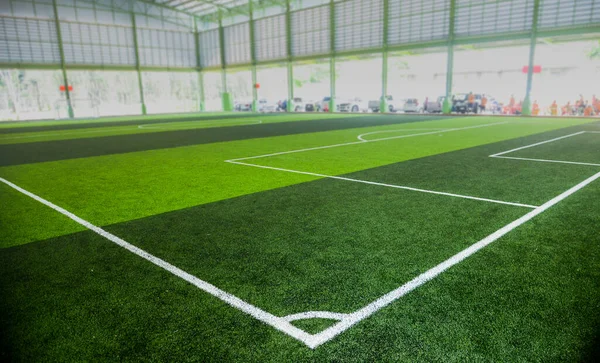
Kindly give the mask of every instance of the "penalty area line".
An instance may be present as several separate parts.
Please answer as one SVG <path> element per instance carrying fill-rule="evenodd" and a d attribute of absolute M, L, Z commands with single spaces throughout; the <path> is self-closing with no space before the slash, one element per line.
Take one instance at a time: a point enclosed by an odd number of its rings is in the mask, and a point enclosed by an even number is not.
<path fill-rule="evenodd" d="M 347 181 L 392 188 L 418 192 L 453 197 L 472 200 L 481 201 L 499 204 L 529 208 L 533 209 L 539 207 L 537 206 L 513 202 L 509 202 L 491 199 L 458 194 L 423 189 L 405 186 L 396 185 L 383 183 L 350 178 L 346 177 L 307 172 L 294 170 L 261 165 L 241 162 L 233 160 L 225 160 L 229 163 L 266 169 L 313 176 L 332 179 Z"/>
<path fill-rule="evenodd" d="M 386 294 L 362 308 L 346 316 L 338 323 L 320 333 L 313 336 L 310 342 L 310 347 L 313 349 L 327 342 L 359 322 L 369 317 L 379 310 L 387 306 L 408 293 L 436 277 L 453 266 L 458 264 L 470 256 L 489 245 L 530 220 L 552 207 L 596 180 L 600 178 L 600 171 L 592 176 L 528 213 L 522 217 L 508 224 L 476 243 L 420 275 L 396 289 Z"/>

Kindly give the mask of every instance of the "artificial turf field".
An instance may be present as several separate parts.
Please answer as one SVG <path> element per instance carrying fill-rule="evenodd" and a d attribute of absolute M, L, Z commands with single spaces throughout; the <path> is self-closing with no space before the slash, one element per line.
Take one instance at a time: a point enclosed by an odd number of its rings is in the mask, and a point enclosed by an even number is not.
<path fill-rule="evenodd" d="M 600 122 L 593 119 L 570 119 L 380 115 L 227 115 L 166 118 L 12 124 L 0 126 L 0 359 L 20 361 L 143 360 L 166 361 L 480 361 L 581 361 L 597 359 L 600 329 Z"/>

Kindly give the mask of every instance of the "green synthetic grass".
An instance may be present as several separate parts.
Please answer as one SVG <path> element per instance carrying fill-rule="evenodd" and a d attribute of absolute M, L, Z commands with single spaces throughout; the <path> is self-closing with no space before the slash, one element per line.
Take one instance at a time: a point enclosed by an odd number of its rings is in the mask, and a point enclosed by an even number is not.
<path fill-rule="evenodd" d="M 0 358 L 10 360 L 299 361 L 593 361 L 600 327 L 600 207 L 600 185 L 595 182 L 456 266 L 314 351 L 98 236 L 23 195 L 0 184 L 0 197 L 9 207 L 0 209 L 0 225 L 12 225 L 1 241 L 0 260 Z M 223 163 L 227 159 L 354 141 L 359 134 L 385 130 L 393 132 L 368 135 L 373 138 L 398 135 L 397 129 L 452 128 L 507 120 L 491 118 L 461 118 L 238 141 L 0 168 L 0 175 L 210 283 L 278 316 L 310 310 L 352 312 L 522 215 L 530 209 L 309 176 Z M 254 163 L 328 174 L 347 173 L 352 178 L 539 205 L 599 171 L 597 167 L 488 158 L 489 155 L 579 131 L 599 128 L 587 120 L 539 120 L 526 122 L 311 151 L 250 160 Z M 526 150 L 543 158 L 600 163 L 596 135 L 588 134 Z M 309 332 L 319 332 L 333 321 L 317 319 L 293 322 Z"/>
<path fill-rule="evenodd" d="M 253 114 L 245 117 L 217 120 L 203 119 L 192 121 L 176 121 L 176 117 L 171 121 L 160 123 L 154 123 L 144 124 L 145 119 L 140 118 L 140 125 L 133 125 L 76 129 L 43 131 L 0 134 L 0 145 L 5 144 L 12 144 L 86 138 L 92 138 L 109 136 L 139 134 L 181 130 L 221 127 L 226 127 L 287 122 L 310 120 L 316 120 L 324 118 L 330 119 L 354 117 L 359 117 L 359 115 L 346 115 L 340 114 L 328 116 L 308 114 L 274 115 L 263 115 Z M 127 118 L 121 121 L 129 121 Z M 85 125 L 86 121 L 80 124 Z M 79 123 L 81 121 L 72 121 Z"/>
<path fill-rule="evenodd" d="M 313 176 L 287 173 L 225 163 L 224 160 L 284 151 L 357 141 L 357 135 L 375 131 L 417 128 L 443 128 L 464 127 L 505 121 L 504 119 L 484 118 L 462 118 L 430 121 L 416 123 L 295 135 L 258 139 L 86 158 L 0 168 L 0 176 L 44 197 L 89 221 L 101 225 L 111 224 L 174 210 L 317 179 Z M 431 135 L 346 146 L 251 160 L 255 163 L 326 174 L 341 174 L 503 140 L 577 124 L 584 124 L 590 120 L 562 120 L 535 124 L 504 124 L 437 135 Z M 2 235 L 3 245 L 27 240 L 26 236 L 16 236 L 11 234 Z M 57 236 L 49 232 L 46 238 Z M 0 214 L 12 212 L 5 209 Z M 24 231 L 21 227 L 14 231 Z"/>
<path fill-rule="evenodd" d="M 93 118 L 87 118 L 68 120 L 50 120 L 28 121 L 12 121 L 0 122 L 0 129 L 4 128 L 48 126 L 55 125 L 70 125 L 74 123 L 81 124 L 104 122 L 118 122 L 136 120 L 142 121 L 147 120 L 163 119 L 167 117 L 171 119 L 185 118 L 196 115 L 200 117 L 208 116 L 231 115 L 240 114 L 233 112 L 203 112 L 201 113 L 162 114 L 122 116 Z"/>

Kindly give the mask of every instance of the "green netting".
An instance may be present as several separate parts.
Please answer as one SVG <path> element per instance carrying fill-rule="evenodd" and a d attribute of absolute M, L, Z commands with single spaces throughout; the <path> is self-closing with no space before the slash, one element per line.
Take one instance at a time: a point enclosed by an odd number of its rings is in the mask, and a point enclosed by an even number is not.
<path fill-rule="evenodd" d="M 450 5 L 450 0 L 433 0 L 429 1 L 415 0 L 389 0 L 389 8 L 388 43 L 392 45 L 421 42 L 425 42 L 447 38 L 449 31 Z"/>
<path fill-rule="evenodd" d="M 277 15 L 271 17 L 260 19 L 254 22 L 255 45 L 256 57 L 259 61 L 264 60 L 279 59 L 287 57 L 286 38 L 286 24 L 285 15 Z"/>
<path fill-rule="evenodd" d="M 512 33 L 530 31 L 532 27 L 534 0 L 457 0 L 455 22 L 455 34 L 458 36 L 473 36 L 489 34 Z"/>
<path fill-rule="evenodd" d="M 538 23 L 538 27 L 542 29 L 568 27 L 577 25 L 592 26 L 598 27 L 600 22 L 600 0 L 540 0 L 540 13 Z"/>
<path fill-rule="evenodd" d="M 335 50 L 346 50 L 372 48 L 380 48 L 383 44 L 383 0 L 350 0 L 335 4 Z"/>
<path fill-rule="evenodd" d="M 292 46 L 292 55 L 299 56 L 321 54 L 329 53 L 331 49 L 330 22 L 330 6 L 327 5 L 296 11 L 291 14 L 291 24 L 292 32 L 291 36 Z"/>
<path fill-rule="evenodd" d="M 139 51 L 140 63 L 143 66 L 180 67 L 186 67 L 191 68 L 196 66 L 196 59 L 194 33 L 190 32 L 175 31 L 169 30 L 170 31 L 151 29 L 137 28 L 138 46 Z"/>
<path fill-rule="evenodd" d="M 249 28 L 249 22 L 224 27 L 225 55 L 225 64 L 239 64 L 250 63 L 251 59 Z"/>

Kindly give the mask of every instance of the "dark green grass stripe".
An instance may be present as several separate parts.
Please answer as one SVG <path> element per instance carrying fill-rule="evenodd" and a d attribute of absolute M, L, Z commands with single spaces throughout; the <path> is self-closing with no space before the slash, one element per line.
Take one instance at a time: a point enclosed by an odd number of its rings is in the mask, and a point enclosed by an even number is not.
<path fill-rule="evenodd" d="M 209 121 L 252 117 L 253 116 L 259 117 L 282 116 L 275 113 L 270 114 L 238 113 L 240 114 L 214 115 L 209 115 L 205 116 L 199 115 L 177 118 L 165 116 L 164 118 L 156 119 L 155 118 L 146 120 L 138 118 L 128 121 L 104 121 L 80 123 L 74 119 L 71 124 L 51 125 L 34 126 L 26 127 L 0 128 L 0 134 L 22 133 L 46 131 L 81 129 L 107 127 L 112 127 L 147 124 L 160 124 L 172 122 L 200 121 L 204 120 Z"/>
<path fill-rule="evenodd" d="M 4 166 L 51 161 L 150 150 L 219 142 L 287 135 L 337 130 L 384 125 L 434 120 L 442 118 L 444 116 L 415 116 L 393 115 L 379 115 L 371 116 L 301 121 L 202 129 L 195 129 L 102 137 L 4 145 L 0 145 L 0 166 Z"/>

